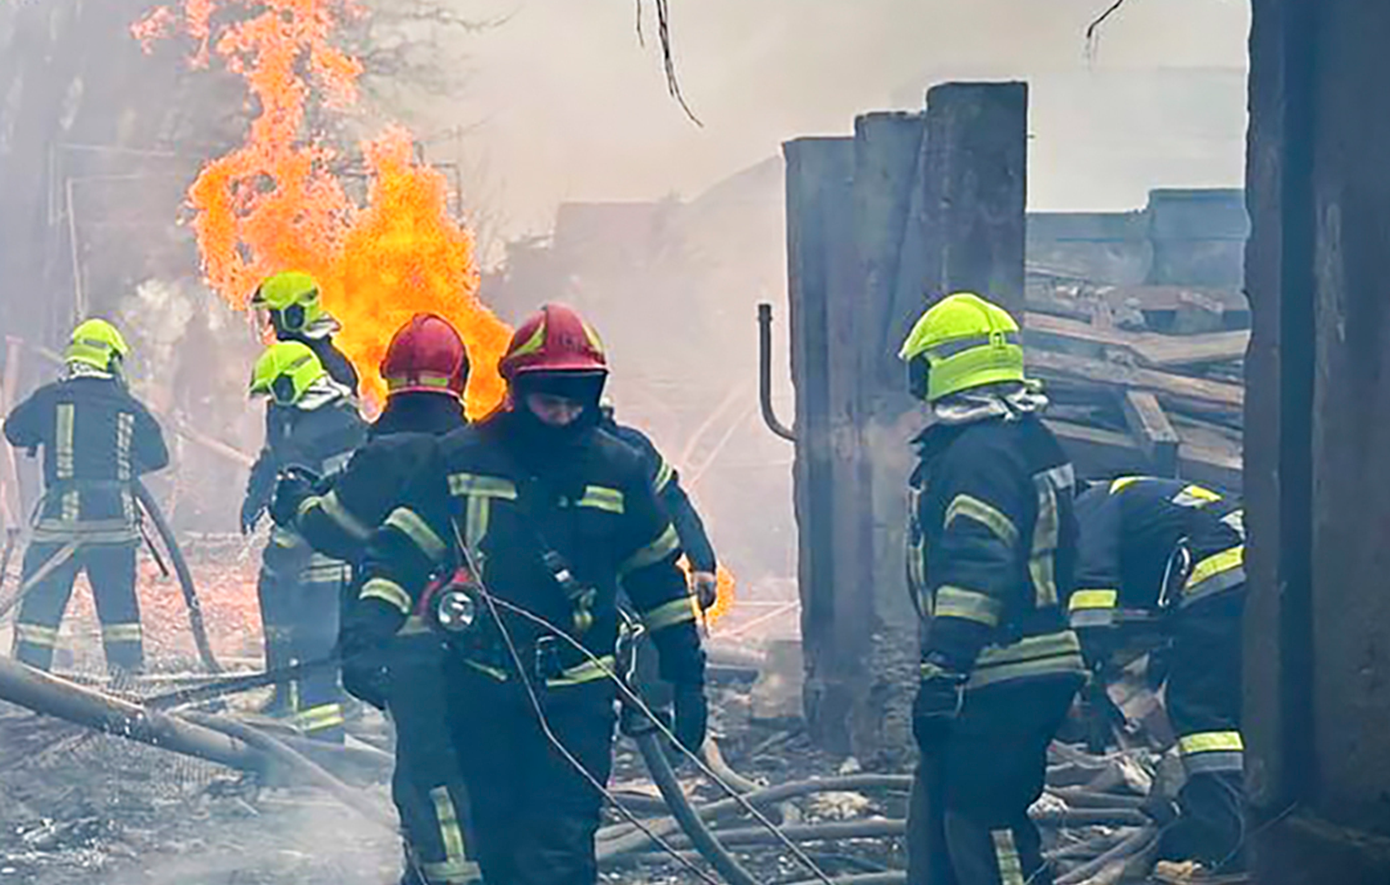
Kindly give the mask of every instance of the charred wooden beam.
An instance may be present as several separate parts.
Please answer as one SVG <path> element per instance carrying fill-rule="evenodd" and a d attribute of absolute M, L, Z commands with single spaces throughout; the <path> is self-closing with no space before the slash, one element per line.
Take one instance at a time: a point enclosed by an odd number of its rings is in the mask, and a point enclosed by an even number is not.
<path fill-rule="evenodd" d="M 1116 363 L 1084 358 L 1034 348 L 1026 354 L 1030 370 L 1039 377 L 1091 384 L 1107 388 L 1136 389 L 1152 392 L 1166 406 L 1180 410 L 1234 416 L 1238 416 L 1243 406 L 1244 392 L 1240 386 Z"/>
<path fill-rule="evenodd" d="M 1123 407 L 1126 420 L 1133 438 L 1150 462 L 1153 473 L 1160 476 L 1170 477 L 1177 476 L 1179 437 L 1155 396 L 1148 391 L 1130 390 L 1124 395 Z"/>
<path fill-rule="evenodd" d="M 1251 337 L 1248 330 L 1190 335 L 1166 335 L 1154 333 L 1135 333 L 1031 311 L 1026 314 L 1027 342 L 1099 358 L 1108 350 L 1119 350 L 1132 354 L 1139 363 L 1150 368 L 1196 367 L 1211 363 L 1228 362 L 1243 359 Z"/>

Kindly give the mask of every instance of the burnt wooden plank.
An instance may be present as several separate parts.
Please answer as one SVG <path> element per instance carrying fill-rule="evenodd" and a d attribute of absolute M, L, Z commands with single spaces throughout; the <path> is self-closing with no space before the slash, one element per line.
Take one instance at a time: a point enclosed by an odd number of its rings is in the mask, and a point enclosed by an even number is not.
<path fill-rule="evenodd" d="M 1026 341 L 1082 355 L 1089 349 L 1091 356 L 1098 358 L 1108 349 L 1123 350 L 1134 355 L 1142 365 L 1154 368 L 1193 367 L 1206 364 L 1244 359 L 1251 334 L 1246 330 L 1188 335 L 1166 335 L 1154 333 L 1137 333 L 1114 328 L 1106 328 L 1072 319 L 1031 311 L 1027 314 Z"/>
<path fill-rule="evenodd" d="M 1052 378 L 1094 384 L 1101 387 L 1147 390 L 1155 394 L 1165 406 L 1185 411 L 1210 412 L 1225 415 L 1239 412 L 1243 406 L 1244 392 L 1240 386 L 1116 363 L 1084 358 L 1035 348 L 1026 353 L 1030 370 L 1040 378 Z"/>
<path fill-rule="evenodd" d="M 1123 400 L 1124 413 L 1133 438 L 1150 462 L 1151 468 L 1156 475 L 1169 477 L 1177 475 L 1179 437 L 1154 394 L 1148 391 L 1131 389 L 1127 391 Z"/>

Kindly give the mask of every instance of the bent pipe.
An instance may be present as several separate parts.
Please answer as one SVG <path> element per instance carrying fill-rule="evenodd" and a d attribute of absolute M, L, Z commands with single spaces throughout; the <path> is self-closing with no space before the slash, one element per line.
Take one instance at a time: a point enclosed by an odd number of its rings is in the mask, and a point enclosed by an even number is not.
<path fill-rule="evenodd" d="M 703 857 L 729 885 L 759 885 L 758 880 L 741 865 L 714 836 L 686 797 L 663 750 L 656 732 L 650 731 L 635 737 L 636 742 L 649 773 L 690 842 Z"/>
<path fill-rule="evenodd" d="M 190 569 L 170 525 L 155 499 L 142 482 L 137 478 L 132 484 L 134 495 L 150 518 L 168 553 L 183 594 L 195 647 L 204 666 L 210 673 L 221 673 L 222 669 L 216 660 L 209 641 L 199 599 Z"/>
<path fill-rule="evenodd" d="M 772 324 L 773 320 L 772 305 L 766 302 L 758 303 L 759 343 L 759 384 L 761 413 L 765 423 L 774 434 L 788 441 L 795 442 L 796 438 L 795 432 L 780 421 L 776 415 L 772 399 Z"/>
<path fill-rule="evenodd" d="M 744 800 L 762 808 L 776 804 L 790 798 L 822 792 L 853 790 L 908 790 L 913 778 L 909 775 L 857 774 L 791 782 L 761 789 L 743 796 Z M 598 849 L 600 861 L 613 856 L 647 848 L 653 843 L 644 832 L 626 832 L 615 836 L 614 832 L 626 826 L 619 824 L 600 831 L 597 838 L 605 842 Z M 740 812 L 743 808 L 737 800 L 728 798 L 697 808 L 698 815 L 705 820 L 713 820 Z M 648 825 L 656 836 L 665 836 L 679 827 L 674 820 L 667 818 Z"/>

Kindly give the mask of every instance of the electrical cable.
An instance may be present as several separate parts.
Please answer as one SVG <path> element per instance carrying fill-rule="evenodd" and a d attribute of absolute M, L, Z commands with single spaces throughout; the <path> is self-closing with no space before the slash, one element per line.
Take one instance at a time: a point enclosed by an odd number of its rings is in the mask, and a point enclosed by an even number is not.
<path fill-rule="evenodd" d="M 780 829 L 739 792 L 714 773 L 698 754 L 683 746 L 672 732 L 650 708 L 643 699 L 605 666 L 604 670 L 623 696 L 652 721 L 655 727 L 669 740 L 708 778 L 738 804 L 762 827 L 773 833 L 794 858 L 820 881 L 828 884 L 832 878 L 817 866 L 796 843 L 782 835 Z M 539 626 L 579 651 L 590 663 L 603 666 L 600 658 L 572 637 L 544 618 L 503 599 L 497 599 L 483 588 L 482 592 L 490 608 L 500 607 Z"/>
<path fill-rule="evenodd" d="M 708 885 L 720 885 L 718 880 L 681 855 L 662 838 L 650 832 L 639 818 L 619 803 L 603 783 L 589 771 L 555 735 L 510 632 L 498 611 L 500 601 L 479 584 L 479 591 L 500 634 L 540 726 L 548 741 L 561 756 L 626 819 L 649 836 L 655 844 Z M 458 548 L 467 561 L 468 557 L 466 546 L 459 542 Z M 472 570 L 471 562 L 467 565 Z"/>

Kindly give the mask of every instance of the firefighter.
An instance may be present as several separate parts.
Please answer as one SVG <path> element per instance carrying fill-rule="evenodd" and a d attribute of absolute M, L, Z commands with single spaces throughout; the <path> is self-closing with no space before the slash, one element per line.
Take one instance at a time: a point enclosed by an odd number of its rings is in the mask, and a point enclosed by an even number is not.
<path fill-rule="evenodd" d="M 1043 791 L 1047 747 L 1062 723 L 1085 673 L 1078 637 L 1068 628 L 1061 602 L 1071 590 L 1076 538 L 1072 466 L 1039 416 L 1048 401 L 1025 377 L 1018 325 L 1006 311 L 974 294 L 957 292 L 936 304 L 919 319 L 902 346 L 913 395 L 928 402 L 933 421 L 914 441 L 921 457 L 909 485 L 909 584 L 923 621 L 920 684 L 913 708 L 913 732 L 920 749 L 908 824 L 909 882 L 913 885 L 1009 885 L 1051 882 L 1036 828 L 1026 812 Z"/>
<path fill-rule="evenodd" d="M 617 590 L 619 581 L 659 648 L 662 677 L 675 686 L 675 732 L 686 748 L 699 749 L 705 736 L 704 662 L 692 599 L 677 563 L 681 552 L 677 534 L 660 507 L 639 454 L 596 428 L 608 366 L 598 336 L 572 308 L 548 304 L 519 327 L 498 367 L 509 388 L 505 405 L 481 421 L 441 439 L 436 459 L 413 477 L 404 505 L 393 512 L 370 540 L 359 600 L 343 642 L 347 662 L 356 661 L 400 627 L 416 604 L 437 613 L 436 622 L 453 628 L 446 674 L 452 738 L 472 804 L 476 854 L 486 880 L 514 885 L 591 885 L 598 877 L 593 843 L 604 798 L 587 778 L 606 784 L 611 769 L 615 689 L 611 676 L 618 633 Z M 442 594 L 426 595 L 434 575 L 455 575 Z M 562 636 L 582 644 L 598 663 L 574 649 Z M 543 627 L 514 608 L 547 621 Z"/>
<path fill-rule="evenodd" d="M 78 573 L 85 570 L 93 590 L 108 670 L 134 672 L 143 667 L 143 637 L 136 590 L 136 558 L 141 535 L 133 484 L 140 476 L 166 467 L 169 457 L 160 427 L 147 409 L 127 388 L 123 367 L 130 350 L 120 331 L 104 320 L 90 319 L 75 327 L 65 354 L 65 377 L 42 387 L 17 406 L 4 423 L 6 440 L 32 455 L 43 446 L 45 494 L 39 506 L 32 541 L 25 554 L 14 655 L 19 661 L 49 671 L 60 627 Z"/>
<path fill-rule="evenodd" d="M 617 423 L 613 401 L 606 396 L 601 406 L 601 428 L 639 452 L 647 466 L 649 476 L 659 499 L 665 507 L 676 529 L 691 570 L 691 584 L 702 609 L 709 609 L 717 600 L 717 559 L 701 517 L 681 484 L 678 471 L 667 461 L 647 435 L 636 428 Z"/>
<path fill-rule="evenodd" d="M 1100 684 L 1116 664 L 1152 648 L 1151 665 L 1163 661 L 1151 682 L 1166 683 L 1165 702 L 1188 778 L 1179 795 L 1180 819 L 1164 833 L 1160 854 L 1170 860 L 1196 860 L 1213 873 L 1239 872 L 1243 864 L 1243 742 L 1241 732 L 1241 625 L 1245 594 L 1243 511 L 1238 501 L 1202 486 L 1172 479 L 1130 475 L 1090 487 L 1077 498 L 1076 509 L 1081 528 L 1076 589 L 1069 601 L 1071 623 L 1081 637 L 1087 660 Z"/>
<path fill-rule="evenodd" d="M 250 385 L 251 395 L 268 397 L 266 442 L 251 473 L 247 499 L 256 494 L 257 477 L 267 472 L 273 476 L 297 469 L 322 478 L 343 467 L 364 438 L 366 427 L 347 388 L 332 379 L 313 351 L 301 342 L 279 342 L 270 346 L 256 362 Z M 327 657 L 335 647 L 340 595 L 348 574 L 344 561 L 314 552 L 297 532 L 276 526 L 264 550 L 257 588 L 264 634 L 268 670 Z M 290 717 L 292 723 L 310 736 L 336 742 L 342 741 L 342 705 L 336 672 L 322 670 L 278 687 L 267 713 Z"/>
<path fill-rule="evenodd" d="M 433 450 L 435 438 L 466 425 L 462 402 L 470 368 L 464 342 L 447 320 L 431 314 L 417 314 L 394 334 L 379 369 L 389 389 L 385 407 L 368 432 L 368 439 L 329 488 L 318 492 L 297 478 L 282 479 L 271 511 L 278 525 L 293 526 L 318 551 L 355 564 L 361 562 L 369 531 L 382 522 L 402 498 L 404 482 Z M 480 881 L 480 872 L 465 850 L 469 807 L 449 738 L 440 679 L 444 651 L 443 638 L 416 615 L 406 620 L 384 657 L 386 666 L 378 670 L 348 667 L 347 673 L 368 679 L 345 679 L 345 689 L 360 699 L 390 713 L 396 732 L 396 762 L 391 789 L 406 841 L 407 871 L 401 885 L 457 885 Z"/>
<path fill-rule="evenodd" d="M 333 336 L 340 328 L 339 323 L 322 306 L 320 288 L 313 276 L 300 271 L 285 271 L 270 276 L 258 286 L 251 299 L 251 308 L 267 313 L 276 341 L 298 342 L 313 350 L 330 378 L 356 396 L 359 388 L 359 379 L 354 364 L 334 345 Z M 252 533 L 270 505 L 277 482 L 273 461 L 261 460 L 253 468 L 241 514 L 242 534 Z"/>

